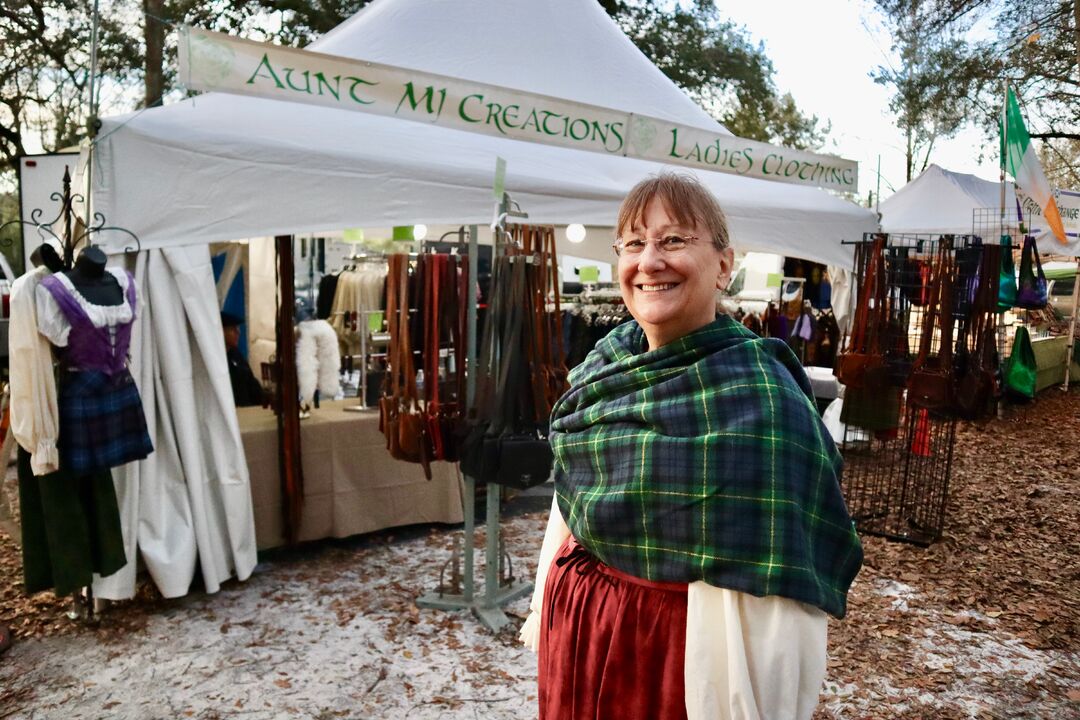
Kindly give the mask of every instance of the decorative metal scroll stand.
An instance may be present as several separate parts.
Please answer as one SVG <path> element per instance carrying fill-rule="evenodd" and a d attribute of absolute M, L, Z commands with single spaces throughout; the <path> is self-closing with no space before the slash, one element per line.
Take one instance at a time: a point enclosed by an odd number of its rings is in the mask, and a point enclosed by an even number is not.
<path fill-rule="evenodd" d="M 42 209 L 37 208 L 30 212 L 30 220 L 16 219 L 0 225 L 0 232 L 12 225 L 29 226 L 35 228 L 43 241 L 49 236 L 59 243 L 63 251 L 62 261 L 64 271 L 73 268 L 75 251 L 80 244 L 91 245 L 91 236 L 102 231 L 113 231 L 128 234 L 134 241 L 136 245 L 124 247 L 124 253 L 140 251 L 141 244 L 137 236 L 127 229 L 106 225 L 104 216 L 99 213 L 93 213 L 93 222 L 76 235 L 75 231 L 78 226 L 73 223 L 73 202 L 85 202 L 83 195 L 71 193 L 71 181 L 69 167 L 65 166 L 62 192 L 53 192 L 49 199 L 60 203 L 60 213 L 49 222 L 41 222 Z M 81 591 L 74 592 L 72 606 L 66 615 L 73 620 L 82 619 L 90 623 L 96 621 L 92 586 L 87 586 Z M 57 234 L 53 227 L 62 222 L 63 228 L 63 237 Z M 5 241 L 4 246 L 9 247 L 12 241 Z"/>

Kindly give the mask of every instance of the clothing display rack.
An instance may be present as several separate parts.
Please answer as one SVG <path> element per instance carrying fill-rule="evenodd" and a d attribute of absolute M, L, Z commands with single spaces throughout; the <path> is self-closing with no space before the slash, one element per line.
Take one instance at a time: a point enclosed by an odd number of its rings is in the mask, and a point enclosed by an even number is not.
<path fill-rule="evenodd" d="M 70 167 L 65 165 L 61 192 L 53 192 L 49 199 L 59 203 L 60 209 L 56 217 L 46 223 L 42 221 L 43 210 L 37 207 L 31 211 L 29 220 L 15 219 L 0 225 L 0 233 L 9 226 L 16 225 L 34 227 L 44 242 L 48 237 L 57 241 L 62 250 L 60 271 L 69 271 L 74 267 L 76 250 L 80 247 L 91 247 L 93 236 L 106 231 L 122 233 L 130 237 L 134 244 L 125 246 L 123 250 L 124 254 L 141 251 L 141 243 L 137 235 L 126 228 L 106 225 L 105 216 L 95 211 L 85 224 L 74 210 L 74 203 L 87 203 L 85 196 L 71 193 Z M 88 585 L 73 595 L 71 607 L 66 614 L 70 620 L 83 620 L 89 623 L 96 622 L 95 603 L 92 585 Z M 8 458 L 6 452 L 3 458 L 3 466 L 7 468 Z M 10 447 L 14 445 L 5 441 L 4 446 L 10 453 Z M 62 227 L 59 233 L 54 227 Z"/>
<path fill-rule="evenodd" d="M 944 528 L 958 415 L 964 414 L 960 398 L 965 372 L 975 370 L 976 353 L 994 354 L 993 327 L 981 325 L 983 341 L 977 340 L 980 330 L 970 326 L 979 306 L 976 293 L 984 291 L 996 301 L 1000 250 L 971 236 L 907 235 L 867 235 L 858 245 L 855 271 L 858 325 L 860 312 L 880 313 L 867 333 L 871 345 L 852 348 L 856 327 L 845 340 L 845 350 L 838 363 L 840 375 L 851 355 L 876 356 L 877 360 L 866 364 L 864 380 L 846 386 L 841 420 L 845 427 L 841 447 L 845 462 L 842 487 L 847 505 L 861 532 L 925 546 L 939 539 Z M 928 400 L 921 383 L 930 374 L 950 400 L 942 402 Z M 879 265 L 870 249 L 875 237 L 883 242 Z M 991 407 L 988 396 L 972 416 L 986 413 Z M 942 284 L 939 291 L 935 278 L 941 269 Z M 982 272 L 984 259 L 994 272 Z"/>
<path fill-rule="evenodd" d="M 486 485 L 486 532 L 484 590 L 482 595 L 476 593 L 474 574 L 476 479 L 464 473 L 464 541 L 460 544 L 456 541 L 450 559 L 444 564 L 438 588 L 417 598 L 417 605 L 422 608 L 449 610 L 471 610 L 486 628 L 496 633 L 510 621 L 501 607 L 532 592 L 532 584 L 513 577 L 512 566 L 504 551 L 500 527 L 501 486 L 493 483 Z M 476 390 L 477 336 L 477 309 L 476 296 L 478 261 L 478 226 L 472 225 L 468 231 L 469 291 L 467 301 L 467 399 L 469 408 L 474 404 Z M 506 192 L 499 203 L 494 231 L 497 253 L 502 239 L 507 236 L 507 222 L 528 217 Z M 444 580 L 448 567 L 450 571 L 449 588 Z"/>

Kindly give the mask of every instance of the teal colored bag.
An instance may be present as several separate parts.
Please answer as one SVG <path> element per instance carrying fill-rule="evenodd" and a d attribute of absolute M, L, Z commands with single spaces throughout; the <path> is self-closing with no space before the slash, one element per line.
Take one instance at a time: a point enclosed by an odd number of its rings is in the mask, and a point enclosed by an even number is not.
<path fill-rule="evenodd" d="M 1037 365 L 1027 328 L 1019 327 L 1016 332 L 1011 353 L 1005 364 L 1003 371 L 1005 388 L 1014 394 L 1030 399 L 1034 399 L 1036 388 Z"/>
<path fill-rule="evenodd" d="M 1018 289 L 1016 281 L 1015 268 L 1013 260 L 1011 236 L 1001 235 L 1001 242 L 1002 247 L 998 302 L 998 312 L 1003 312 L 1015 307 Z"/>

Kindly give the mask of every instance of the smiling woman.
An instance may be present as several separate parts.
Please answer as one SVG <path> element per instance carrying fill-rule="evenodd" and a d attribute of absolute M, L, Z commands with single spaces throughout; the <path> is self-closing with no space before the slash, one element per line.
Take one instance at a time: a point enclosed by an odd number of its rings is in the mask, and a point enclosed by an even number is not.
<path fill-rule="evenodd" d="M 715 198 L 691 176 L 664 174 L 641 181 L 624 200 L 617 222 L 618 275 L 622 295 L 634 320 L 612 330 L 570 375 L 570 388 L 552 410 L 550 438 L 555 458 L 555 497 L 541 553 L 531 615 L 521 630 L 524 643 L 539 650 L 540 720 L 629 717 L 653 720 L 723 718 L 810 718 L 825 674 L 827 615 L 844 616 L 847 591 L 861 564 L 862 548 L 839 491 L 840 458 L 816 411 L 807 377 L 785 342 L 755 336 L 732 318 L 716 315 L 716 292 L 728 283 L 733 261 L 724 214 Z"/>
<path fill-rule="evenodd" d="M 714 321 L 716 313 L 716 291 L 727 287 L 733 264 L 733 252 L 729 245 L 726 219 L 715 198 L 702 186 L 688 176 L 663 174 L 638 184 L 624 201 L 617 220 L 615 248 L 619 258 L 618 275 L 622 295 L 631 314 L 644 329 L 650 348 L 656 348 Z"/>

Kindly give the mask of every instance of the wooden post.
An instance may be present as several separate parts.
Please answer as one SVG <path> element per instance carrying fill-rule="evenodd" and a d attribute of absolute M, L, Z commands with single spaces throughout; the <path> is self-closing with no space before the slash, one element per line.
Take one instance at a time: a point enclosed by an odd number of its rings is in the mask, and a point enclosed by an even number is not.
<path fill-rule="evenodd" d="M 284 527 L 288 544 L 295 544 L 299 536 L 303 504 L 303 475 L 301 459 L 300 414 L 296 359 L 296 341 L 294 319 L 294 262 L 291 236 L 275 236 L 278 278 L 278 307 L 276 327 L 277 381 L 276 386 L 279 459 Z"/>

